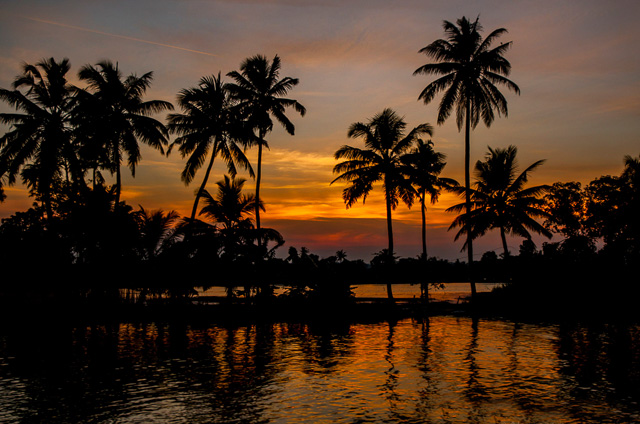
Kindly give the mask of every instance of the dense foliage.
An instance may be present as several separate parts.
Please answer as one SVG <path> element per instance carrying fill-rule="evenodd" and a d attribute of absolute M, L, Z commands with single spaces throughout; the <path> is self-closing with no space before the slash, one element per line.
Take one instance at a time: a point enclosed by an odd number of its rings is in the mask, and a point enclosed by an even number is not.
<path fill-rule="evenodd" d="M 335 182 L 348 183 L 342 194 L 348 208 L 381 184 L 386 202 L 389 244 L 369 261 L 349 260 L 343 249 L 326 258 L 290 246 L 286 259 L 275 256 L 285 241 L 277 230 L 259 226 L 259 214 L 266 208 L 259 196 L 262 151 L 275 119 L 292 135 L 295 128 L 285 113 L 288 107 L 304 116 L 305 108 L 296 101 L 283 97 L 299 83 L 294 77 L 279 78 L 280 59 L 255 56 L 243 62 L 239 72 L 230 72 L 233 83 L 225 84 L 220 75 L 202 78 L 197 87 L 183 90 L 177 95 L 181 113 L 169 114 L 167 126 L 152 115 L 174 109 L 168 101 L 143 99 L 152 81 L 152 72 L 124 77 L 116 65 L 108 61 L 82 67 L 77 77 L 86 87 L 69 84 L 70 60 L 45 59 L 34 65 L 26 64 L 10 90 L 0 88 L 0 98 L 17 112 L 0 114 L 0 121 L 10 128 L 0 139 L 0 202 L 6 198 L 3 188 L 22 180 L 34 200 L 33 207 L 3 220 L 0 226 L 0 255 L 5 273 L 0 292 L 55 291 L 82 296 L 118 296 L 119 289 L 135 289 L 140 303 L 152 297 L 187 299 L 197 287 L 225 286 L 229 298 L 242 297 L 251 301 L 273 301 L 275 284 L 288 288 L 279 298 L 294 302 L 350 302 L 352 285 L 366 282 L 388 284 L 388 297 L 392 298 L 391 283 L 436 283 L 470 280 L 470 263 L 450 262 L 426 256 L 426 198 L 435 203 L 444 189 L 459 193 L 466 201 L 450 209 L 458 214 L 451 226 L 468 237 L 465 246 L 492 230 L 501 231 L 504 253 L 486 252 L 474 267 L 471 281 L 513 282 L 520 289 L 544 281 L 555 289 L 571 286 L 577 281 L 591 286 L 607 279 L 630 280 L 637 274 L 633 268 L 640 260 L 640 158 L 626 157 L 621 175 L 597 177 L 583 188 L 579 182 L 558 182 L 550 186 L 525 187 L 529 174 L 543 163 L 539 160 L 518 174 L 515 147 L 492 149 L 476 166 L 476 185 L 460 187 L 457 182 L 440 176 L 446 164 L 445 156 L 435 150 L 433 142 L 419 137 L 432 135 L 433 129 L 426 122 L 405 133 L 407 123 L 394 111 L 386 108 L 367 122 L 351 124 L 347 136 L 364 141 L 364 148 L 343 145 L 336 153 Z M 506 78 L 511 65 L 502 57 L 510 42 L 491 49 L 491 42 L 506 31 L 499 28 L 482 41 L 479 24 L 462 19 L 456 25 L 445 23 L 448 40 L 437 40 L 422 51 L 439 62 L 423 66 L 415 72 L 442 76 L 422 91 L 421 100 L 430 101 L 439 90 L 445 92 L 437 120 L 441 124 L 455 108 L 459 127 L 466 121 L 468 151 L 469 129 L 483 119 L 488 126 L 493 119 L 493 110 L 506 115 L 506 101 L 492 84 L 502 84 L 518 93 L 518 87 Z M 181 177 L 186 185 L 193 181 L 199 169 L 208 164 L 189 218 L 172 211 L 134 209 L 121 200 L 121 165 L 124 160 L 133 175 L 141 158 L 139 142 L 164 152 L 172 132 L 176 137 L 166 153 L 176 148 L 186 161 Z M 394 255 L 391 213 L 402 202 L 409 206 L 418 200 L 422 211 L 422 252 L 414 258 L 398 258 Z M 226 162 L 228 173 L 216 182 L 217 192 L 208 192 L 207 185 L 216 156 Z M 235 177 L 239 166 L 256 179 L 256 193 L 244 194 L 245 179 Z M 560 241 L 545 242 L 539 251 L 531 239 L 531 232 L 550 236 L 553 232 Z M 505 235 L 524 238 L 518 256 L 507 250 Z M 259 149 L 256 175 L 244 152 L 251 146 Z M 467 76 L 468 67 L 475 63 L 482 72 Z M 103 173 L 115 174 L 115 184 L 108 185 Z"/>

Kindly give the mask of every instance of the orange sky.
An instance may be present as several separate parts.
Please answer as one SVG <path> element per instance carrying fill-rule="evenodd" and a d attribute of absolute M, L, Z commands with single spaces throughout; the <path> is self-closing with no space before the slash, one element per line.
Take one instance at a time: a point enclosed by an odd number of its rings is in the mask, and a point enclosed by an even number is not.
<path fill-rule="evenodd" d="M 301 83 L 290 94 L 308 109 L 305 118 L 289 113 L 297 129 L 293 138 L 278 128 L 268 137 L 272 150 L 265 152 L 262 194 L 268 208 L 263 223 L 282 231 L 288 245 L 305 246 L 324 257 L 343 247 L 351 258 L 367 258 L 386 246 L 385 212 L 380 191 L 374 191 L 364 207 L 361 203 L 346 211 L 341 198 L 342 185 L 331 185 L 334 150 L 344 144 L 361 146 L 360 141 L 346 139 L 347 126 L 356 121 L 365 121 L 388 106 L 399 112 L 411 127 L 427 121 L 435 125 L 438 99 L 426 107 L 416 99 L 430 78 L 411 76 L 414 70 L 429 60 L 417 51 L 442 35 L 442 21 L 479 15 L 486 32 L 502 26 L 510 31 L 499 40 L 515 42 L 506 56 L 514 67 L 510 78 L 521 87 L 521 97 L 506 92 L 510 117 L 497 119 L 489 130 L 480 125 L 472 135 L 472 162 L 482 158 L 487 146 L 502 147 L 515 143 L 523 167 L 539 159 L 548 159 L 529 182 L 535 184 L 574 180 L 587 182 L 603 174 L 619 174 L 624 154 L 640 154 L 640 31 L 635 23 L 640 16 L 640 4 L 634 1 L 599 2 L 507 1 L 433 1 L 313 1 L 272 0 L 268 2 L 246 1 L 143 1 L 135 2 L 23 1 L 0 5 L 0 87 L 9 88 L 23 61 L 33 63 L 44 57 L 70 58 L 74 75 L 80 66 L 107 58 L 118 62 L 124 74 L 154 71 L 154 81 L 147 98 L 173 101 L 179 89 L 194 86 L 202 76 L 237 69 L 243 59 L 254 54 L 281 55 L 283 66 L 281 76 L 299 77 Z M 185 188 L 179 177 L 184 162 L 175 152 L 169 159 L 145 147 L 135 179 L 125 176 L 123 197 L 129 204 L 189 213 L 197 183 Z M 430 255 L 451 258 L 465 257 L 446 228 L 454 217 L 442 211 L 458 200 L 447 194 L 428 212 Z M 435 128 L 434 147 L 449 157 L 443 176 L 463 181 L 463 138 L 453 119 Z M 400 206 L 394 215 L 397 251 L 402 256 L 417 256 L 420 250 L 420 211 Z M 6 189 L 8 200 L 0 206 L 0 218 L 27 208 L 31 202 L 20 185 Z M 499 248 L 500 243 L 493 235 L 479 243 L 478 253 Z M 224 168 L 216 166 L 210 184 L 222 178 Z M 508 244 L 516 250 L 521 241 L 513 238 Z M 12 110 L 0 104 L 0 112 Z M 252 191 L 253 180 L 244 186 Z M 255 150 L 248 157 L 255 163 Z"/>

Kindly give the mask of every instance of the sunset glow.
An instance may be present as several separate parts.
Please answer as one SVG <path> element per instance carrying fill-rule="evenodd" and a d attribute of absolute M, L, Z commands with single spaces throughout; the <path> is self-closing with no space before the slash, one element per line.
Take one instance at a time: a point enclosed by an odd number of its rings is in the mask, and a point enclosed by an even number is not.
<path fill-rule="evenodd" d="M 510 78 L 521 87 L 520 97 L 505 91 L 510 115 L 496 119 L 489 130 L 481 123 L 471 134 L 471 162 L 482 159 L 488 147 L 516 145 L 521 169 L 542 158 L 548 161 L 531 176 L 531 185 L 548 184 L 558 181 L 588 181 L 605 174 L 619 175 L 623 167 L 623 156 L 640 154 L 640 27 L 640 3 L 634 1 L 561 3 L 548 0 L 541 2 L 496 2 L 485 0 L 476 3 L 424 1 L 307 1 L 233 2 L 229 1 L 187 2 L 179 1 L 97 2 L 27 0 L 0 5 L 0 87 L 8 89 L 24 63 L 34 63 L 43 58 L 70 58 L 72 82 L 81 85 L 76 78 L 79 67 L 106 59 L 117 62 L 124 75 L 154 71 L 154 80 L 145 98 L 167 100 L 177 106 L 176 95 L 181 89 L 195 86 L 202 76 L 236 71 L 244 58 L 257 54 L 282 57 L 282 76 L 298 77 L 301 83 L 287 95 L 306 107 L 307 115 L 288 114 L 296 129 L 293 137 L 276 124 L 267 138 L 270 148 L 264 152 L 261 194 L 267 208 L 262 224 L 279 230 L 287 242 L 278 255 L 286 255 L 287 246 L 306 247 L 323 257 L 343 248 L 351 258 L 371 259 L 372 254 L 386 247 L 385 207 L 381 189 L 377 186 L 366 200 L 346 209 L 342 197 L 343 183 L 329 184 L 333 180 L 334 152 L 344 144 L 362 147 L 362 140 L 347 138 L 347 129 L 353 122 L 363 122 L 386 107 L 395 109 L 411 128 L 425 122 L 434 124 L 434 149 L 447 155 L 447 164 L 441 176 L 463 181 L 464 134 L 458 131 L 453 116 L 443 125 L 435 126 L 439 96 L 426 107 L 417 96 L 431 79 L 411 73 L 430 60 L 417 51 L 442 35 L 442 20 L 481 16 L 485 35 L 499 26 L 510 31 L 500 39 L 514 44 L 506 54 L 513 68 Z M 124 166 L 122 199 L 135 208 L 173 210 L 188 216 L 203 173 L 201 169 L 188 187 L 179 180 L 185 162 L 175 150 L 168 158 L 145 146 L 134 179 Z M 429 255 L 453 259 L 461 257 L 462 241 L 453 242 L 454 232 L 446 232 L 454 216 L 443 211 L 461 200 L 456 195 L 444 193 L 437 204 L 427 206 Z M 415 257 L 420 253 L 420 205 L 409 208 L 401 203 L 393 213 L 398 256 Z M 34 202 L 23 185 L 4 188 L 8 199 L 0 205 L 0 219 L 26 209 Z M 494 234 L 478 242 L 477 255 L 501 247 Z M 217 159 L 207 187 L 213 191 L 227 168 Z M 247 193 L 255 190 L 255 182 L 243 173 Z M 246 152 L 255 167 L 257 154 L 255 148 Z M 512 238 L 508 245 L 516 250 L 522 239 Z M 13 112 L 6 103 L 0 103 L 0 112 Z"/>

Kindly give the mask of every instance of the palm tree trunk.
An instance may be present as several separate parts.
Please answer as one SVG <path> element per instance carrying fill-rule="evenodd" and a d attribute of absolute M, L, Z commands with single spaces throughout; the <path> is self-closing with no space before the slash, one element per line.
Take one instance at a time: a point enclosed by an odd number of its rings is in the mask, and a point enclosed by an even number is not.
<path fill-rule="evenodd" d="M 427 262 L 427 255 L 426 232 L 426 207 L 425 200 L 426 194 L 424 191 L 421 196 L 421 204 L 422 226 L 422 256 L 424 261 Z"/>
<path fill-rule="evenodd" d="M 258 156 L 258 161 L 256 179 L 255 202 L 255 214 L 257 234 L 257 244 L 259 248 L 261 246 L 260 225 L 260 197 L 259 195 L 261 179 L 261 164 L 262 160 L 263 140 L 265 133 L 263 130 L 260 130 L 259 135 Z"/>
<path fill-rule="evenodd" d="M 392 264 L 393 260 L 393 253 L 394 249 L 393 242 L 392 217 L 391 201 L 390 201 L 388 193 L 385 195 L 386 205 L 387 219 L 388 241 L 388 265 Z M 389 301 L 393 302 L 392 284 L 389 281 L 387 284 L 387 293 Z"/>
<path fill-rule="evenodd" d="M 116 170 L 116 191 L 115 196 L 116 194 L 114 206 L 114 211 L 117 210 L 120 201 L 121 185 L 121 173 L 120 164 L 118 163 Z"/>
<path fill-rule="evenodd" d="M 426 193 L 427 192 L 423 191 L 420 198 L 421 202 L 422 229 L 422 259 L 426 267 L 427 259 L 426 230 L 426 206 L 425 201 Z M 423 300 L 428 303 L 429 299 L 429 294 L 428 290 L 429 284 L 422 282 L 421 285 L 421 295 Z"/>
<path fill-rule="evenodd" d="M 500 233 L 503 247 L 504 253 L 504 258 L 506 259 L 509 255 L 508 247 L 507 244 L 506 239 L 505 232 L 503 227 L 500 227 Z"/>
<path fill-rule="evenodd" d="M 206 171 L 203 181 L 196 195 L 191 215 L 192 222 L 195 218 L 200 197 L 202 196 L 209 178 L 216 154 L 218 146 L 218 141 L 216 138 L 214 145 L 211 155 L 211 159 Z"/>
<path fill-rule="evenodd" d="M 467 99 L 465 121 L 465 201 L 465 208 L 468 217 L 471 212 L 470 173 L 470 119 L 471 103 L 470 99 Z M 473 274 L 473 246 L 472 241 L 471 228 L 467 228 L 467 246 L 468 258 L 469 276 L 472 302 L 476 297 L 476 287 Z"/>
<path fill-rule="evenodd" d="M 49 223 L 50 225 L 53 215 L 51 200 L 50 189 L 49 189 L 44 193 L 43 194 L 43 203 L 45 207 L 45 211 L 47 223 Z"/>

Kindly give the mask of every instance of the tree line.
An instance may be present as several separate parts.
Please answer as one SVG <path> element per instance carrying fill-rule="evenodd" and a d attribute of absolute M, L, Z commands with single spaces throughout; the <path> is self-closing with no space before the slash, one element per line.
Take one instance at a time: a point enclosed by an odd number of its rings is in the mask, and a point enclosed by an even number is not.
<path fill-rule="evenodd" d="M 45 59 L 33 65 L 26 63 L 10 89 L 0 88 L 0 98 L 17 112 L 0 114 L 0 122 L 11 127 L 0 139 L 0 200 L 4 200 L 3 188 L 21 179 L 36 202 L 33 208 L 4 219 L 0 228 L 0 250 L 4 261 L 29 269 L 35 258 L 40 266 L 32 271 L 45 281 L 56 271 L 71 284 L 101 287 L 171 287 L 172 293 L 185 296 L 194 286 L 227 285 L 230 293 L 241 283 L 249 286 L 245 293 L 268 296 L 272 283 L 310 280 L 340 275 L 342 283 L 385 277 L 389 299 L 393 298 L 391 283 L 408 279 L 442 282 L 452 278 L 470 281 L 474 296 L 476 280 L 497 278 L 493 266 L 499 258 L 487 254 L 474 266 L 473 241 L 494 229 L 501 233 L 503 267 L 538 255 L 582 258 L 598 254 L 626 268 L 639 259 L 638 232 L 638 159 L 626 156 L 624 170 L 619 177 L 603 176 L 582 189 L 578 182 L 526 187 L 530 174 L 545 162 L 539 160 L 519 172 L 516 147 L 489 148 L 486 156 L 475 164 L 475 182 L 471 182 L 470 134 L 480 121 L 489 126 L 497 116 L 508 116 L 507 102 L 498 85 L 520 94 L 518 86 L 508 78 L 511 66 L 504 56 L 512 42 L 491 46 L 506 30 L 500 27 L 483 39 L 481 23 L 463 17 L 455 23 L 444 21 L 445 36 L 419 51 L 435 61 L 418 68 L 413 74 L 437 76 L 418 96 L 426 105 L 442 92 L 437 121 L 441 125 L 455 112 L 458 129 L 465 128 L 465 185 L 441 176 L 447 158 L 435 150 L 432 126 L 425 122 L 407 131 L 407 123 L 389 107 L 366 121 L 351 124 L 346 136 L 364 141 L 364 148 L 344 145 L 335 152 L 334 183 L 347 183 L 342 193 L 346 207 L 352 207 L 381 183 L 384 194 L 387 219 L 388 245 L 369 263 L 347 260 L 344 250 L 324 260 L 303 249 L 300 255 L 290 249 L 288 259 L 276 259 L 274 251 L 285 243 L 278 230 L 261 227 L 260 212 L 266 209 L 260 197 L 263 152 L 275 121 L 293 136 L 296 128 L 286 114 L 290 109 L 304 117 L 306 107 L 286 96 L 300 82 L 294 77 L 280 77 L 281 59 L 256 55 L 243 61 L 238 70 L 227 73 L 232 82 L 224 82 L 220 73 L 202 78 L 196 86 L 180 91 L 177 98 L 179 113 L 169 101 L 144 99 L 154 74 L 122 76 L 118 63 L 107 61 L 81 67 L 77 75 L 84 88 L 69 84 L 70 60 Z M 189 218 L 173 212 L 136 210 L 121 200 L 123 162 L 133 175 L 141 158 L 140 142 L 168 155 L 175 149 L 186 162 L 180 179 L 190 185 L 201 168 L 205 168 Z M 464 237 L 468 259 L 466 265 L 446 263 L 427 256 L 427 196 L 433 205 L 445 189 L 458 194 L 464 201 L 447 209 L 457 214 L 449 229 L 458 229 L 455 239 Z M 422 251 L 417 259 L 399 260 L 394 254 L 392 211 L 400 204 L 420 204 Z M 216 183 L 216 193 L 206 190 L 216 157 L 224 161 L 228 174 Z M 562 243 L 544 243 L 541 254 L 533 244 L 532 233 L 563 236 Z M 506 235 L 524 238 L 518 261 L 510 258 Z M 256 183 L 254 194 L 243 194 L 245 179 L 236 177 L 242 168 Z M 259 149 L 255 170 L 244 153 L 251 148 Z M 166 125 L 152 116 L 169 111 Z M 104 172 L 115 176 L 115 184 L 107 185 Z M 509 273 L 498 276 L 505 281 L 513 277 Z"/>

